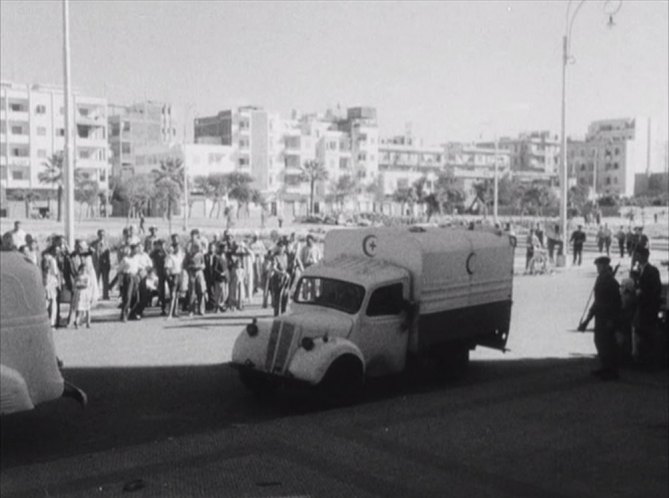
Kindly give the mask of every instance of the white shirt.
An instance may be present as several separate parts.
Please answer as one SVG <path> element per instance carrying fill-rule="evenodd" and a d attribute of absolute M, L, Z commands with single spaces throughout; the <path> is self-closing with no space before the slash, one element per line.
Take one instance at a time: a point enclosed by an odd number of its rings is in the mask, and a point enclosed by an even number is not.
<path fill-rule="evenodd" d="M 167 255 L 165 267 L 169 274 L 174 275 L 179 275 L 182 270 L 184 255 L 184 251 L 178 251 L 180 252 L 169 254 Z"/>

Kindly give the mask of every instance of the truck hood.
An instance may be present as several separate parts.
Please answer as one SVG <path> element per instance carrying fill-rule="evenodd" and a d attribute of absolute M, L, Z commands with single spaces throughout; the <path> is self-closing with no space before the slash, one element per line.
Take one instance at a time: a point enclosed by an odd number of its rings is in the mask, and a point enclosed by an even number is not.
<path fill-rule="evenodd" d="M 297 310 L 292 313 L 275 318 L 275 319 L 285 323 L 289 323 L 293 325 L 297 334 L 301 337 L 320 337 L 327 335 L 330 337 L 347 337 L 351 332 L 354 322 L 351 316 L 341 312 L 327 308 L 314 306 L 309 306 L 309 310 Z"/>

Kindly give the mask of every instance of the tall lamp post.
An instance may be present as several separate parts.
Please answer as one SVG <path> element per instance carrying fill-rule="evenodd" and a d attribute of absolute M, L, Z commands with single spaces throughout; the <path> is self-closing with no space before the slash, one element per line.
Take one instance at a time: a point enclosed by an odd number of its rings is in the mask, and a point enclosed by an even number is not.
<path fill-rule="evenodd" d="M 71 250 L 74 246 L 74 157 L 72 116 L 73 110 L 73 105 L 70 84 L 71 75 L 70 64 L 69 29 L 69 0 L 63 0 L 62 4 L 63 20 L 63 58 L 64 64 L 63 68 L 64 72 L 64 142 L 63 169 L 62 173 L 64 180 L 65 202 L 65 232 L 68 246 Z"/>
<path fill-rule="evenodd" d="M 560 200 L 560 221 L 563 251 L 565 255 L 568 253 L 568 231 L 567 222 L 568 218 L 567 214 L 568 204 L 568 171 L 567 154 L 566 131 L 566 84 L 567 64 L 575 62 L 570 53 L 571 34 L 574 22 L 581 8 L 586 0 L 580 0 L 572 12 L 572 6 L 573 0 L 569 0 L 566 11 L 565 33 L 563 37 L 562 72 L 562 91 L 561 114 L 561 153 L 560 176 L 561 197 Z M 608 27 L 614 26 L 613 17 L 620 9 L 622 5 L 622 0 L 605 0 L 604 5 L 604 10 L 608 17 Z"/>

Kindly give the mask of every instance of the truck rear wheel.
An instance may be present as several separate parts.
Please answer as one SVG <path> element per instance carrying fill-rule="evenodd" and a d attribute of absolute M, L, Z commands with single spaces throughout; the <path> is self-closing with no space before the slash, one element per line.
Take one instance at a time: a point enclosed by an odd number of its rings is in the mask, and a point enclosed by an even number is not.
<path fill-rule="evenodd" d="M 454 380 L 462 378 L 466 374 L 469 363 L 469 354 L 470 350 L 468 344 L 460 343 L 445 346 L 440 352 L 440 361 L 442 365 L 441 371 L 445 377 L 450 380 Z"/>
<path fill-rule="evenodd" d="M 351 355 L 344 355 L 333 362 L 317 387 L 318 396 L 322 402 L 329 406 L 344 406 L 354 403 L 360 396 L 364 382 L 364 377 L 363 366 L 359 359 Z"/>

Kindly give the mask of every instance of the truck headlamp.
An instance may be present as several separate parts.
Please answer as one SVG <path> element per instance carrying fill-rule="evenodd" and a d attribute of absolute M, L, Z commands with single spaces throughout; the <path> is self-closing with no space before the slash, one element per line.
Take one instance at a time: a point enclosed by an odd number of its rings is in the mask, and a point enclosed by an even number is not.
<path fill-rule="evenodd" d="M 255 337 L 258 333 L 258 327 L 256 324 L 256 319 L 253 319 L 253 321 L 251 324 L 247 325 L 246 330 L 247 334 L 251 337 Z"/>
<path fill-rule="evenodd" d="M 311 351 L 314 347 L 314 340 L 310 337 L 304 337 L 301 342 L 301 346 L 307 351 Z"/>

